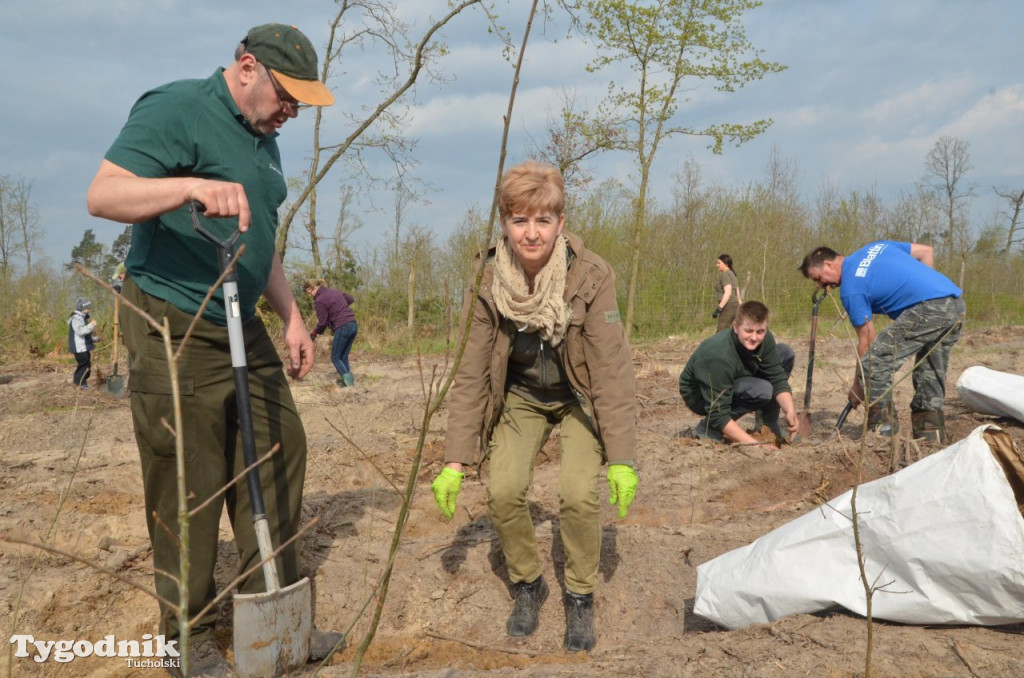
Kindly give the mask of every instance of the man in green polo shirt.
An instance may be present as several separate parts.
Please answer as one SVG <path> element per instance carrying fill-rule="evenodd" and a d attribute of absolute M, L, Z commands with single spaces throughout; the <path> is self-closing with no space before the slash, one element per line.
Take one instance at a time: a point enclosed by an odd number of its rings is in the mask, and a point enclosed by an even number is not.
<path fill-rule="evenodd" d="M 194 231 L 187 206 L 193 200 L 205 205 L 206 228 L 225 239 L 237 226 L 246 249 L 238 264 L 239 304 L 243 320 L 257 451 L 266 452 L 279 443 L 280 451 L 259 469 L 274 544 L 281 544 L 297 533 L 306 463 L 306 438 L 279 356 L 254 308 L 261 294 L 283 321 L 289 376 L 302 379 L 313 366 L 313 345 L 274 248 L 278 209 L 288 193 L 276 140 L 278 129 L 306 105 L 329 106 L 335 98 L 318 78 L 315 47 L 296 27 L 270 23 L 251 29 L 236 50 L 234 63 L 204 80 L 175 81 L 142 95 L 104 159 L 87 193 L 90 214 L 133 226 L 122 296 L 160 322 L 167 320 L 176 344 L 181 340 L 219 274 L 215 248 Z M 244 468 L 222 293 L 219 289 L 195 328 L 178 363 L 186 461 L 186 482 L 192 508 L 203 503 Z M 133 421 L 141 459 L 148 526 L 154 552 L 157 592 L 168 601 L 178 601 L 178 584 L 163 573 L 179 574 L 175 440 L 162 421 L 174 422 L 169 373 L 161 337 L 138 314 L 125 313 L 122 328 L 132 365 L 129 383 Z M 190 519 L 188 612 L 193 616 L 214 598 L 219 521 L 226 500 L 244 572 L 260 561 L 247 492 L 243 481 Z M 215 608 L 194 623 L 190 636 L 193 675 L 225 675 L 230 670 L 214 640 Z M 299 550 L 297 543 L 281 551 L 277 563 L 283 586 L 299 580 Z M 322 655 L 341 640 L 340 634 L 315 633 L 313 655 Z M 164 605 L 160 630 L 169 640 L 179 637 L 176 615 Z M 264 592 L 263 576 L 259 568 L 238 587 L 242 593 Z"/>

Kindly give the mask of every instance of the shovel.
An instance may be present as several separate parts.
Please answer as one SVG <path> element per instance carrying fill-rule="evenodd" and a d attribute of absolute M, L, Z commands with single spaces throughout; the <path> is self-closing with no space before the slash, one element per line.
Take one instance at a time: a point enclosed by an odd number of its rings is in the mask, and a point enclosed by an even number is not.
<path fill-rule="evenodd" d="M 258 469 L 252 469 L 246 477 L 266 589 L 265 593 L 235 594 L 233 598 L 234 611 L 233 636 L 235 671 L 243 676 L 272 678 L 296 670 L 306 664 L 309 656 L 312 630 L 311 585 L 307 576 L 285 588 L 280 587 Z M 223 290 L 235 387 L 244 464 L 248 468 L 257 461 L 255 446 L 243 330 L 239 308 L 237 272 L 233 268 L 224 279 Z M 217 247 L 218 263 L 222 273 L 227 269 L 234 256 L 234 245 L 241 233 L 236 230 L 227 240 L 221 241 L 201 225 L 197 212 L 204 207 L 193 201 L 189 204 L 194 230 Z"/>
<path fill-rule="evenodd" d="M 853 407 L 853 402 L 848 402 L 840 414 L 834 427 L 837 431 L 841 429 Z"/>
<path fill-rule="evenodd" d="M 799 434 L 806 439 L 812 432 L 810 412 L 814 361 L 819 305 L 827 294 L 827 288 L 823 287 L 812 292 L 812 316 L 809 349 L 809 355 L 803 409 L 798 418 Z"/>
<path fill-rule="evenodd" d="M 115 296 L 113 328 L 113 367 L 112 374 L 108 376 L 106 384 L 107 391 L 115 396 L 119 396 L 123 394 L 125 388 L 124 377 L 118 374 L 119 323 L 119 313 L 120 301 L 119 296 Z"/>

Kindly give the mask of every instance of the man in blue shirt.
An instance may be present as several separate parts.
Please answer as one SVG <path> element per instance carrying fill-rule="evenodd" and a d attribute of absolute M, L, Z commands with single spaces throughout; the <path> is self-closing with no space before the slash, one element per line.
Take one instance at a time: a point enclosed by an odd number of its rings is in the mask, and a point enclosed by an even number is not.
<path fill-rule="evenodd" d="M 856 407 L 864 398 L 863 379 L 868 383 L 868 424 L 871 429 L 890 436 L 898 432 L 898 421 L 892 410 L 892 382 L 894 373 L 909 357 L 916 357 L 912 374 L 914 394 L 911 404 L 911 418 L 914 437 L 945 444 L 944 416 L 945 380 L 950 350 L 959 338 L 966 311 L 961 290 L 948 278 L 934 269 L 934 248 L 923 244 L 889 241 L 875 241 L 845 257 L 827 247 L 818 247 L 805 257 L 800 268 L 802 274 L 822 287 L 840 287 L 840 298 L 857 333 L 860 363 L 849 393 L 850 402 Z M 872 318 L 874 314 L 884 314 L 894 321 L 876 336 Z"/>

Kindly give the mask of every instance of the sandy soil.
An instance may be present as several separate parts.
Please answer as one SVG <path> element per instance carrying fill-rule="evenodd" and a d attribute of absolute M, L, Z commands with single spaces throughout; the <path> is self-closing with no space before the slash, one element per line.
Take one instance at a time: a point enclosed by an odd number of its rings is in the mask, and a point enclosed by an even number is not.
<path fill-rule="evenodd" d="M 676 390 L 676 378 L 696 342 L 670 339 L 634 351 L 639 384 L 639 495 L 625 521 L 606 509 L 600 587 L 596 595 L 599 642 L 592 654 L 567 655 L 561 648 L 564 618 L 559 600 L 564 556 L 557 530 L 557 444 L 550 442 L 539 460 L 532 498 L 536 528 L 553 594 L 545 606 L 537 634 L 517 642 L 505 637 L 504 622 L 510 608 L 505 572 L 478 478 L 466 478 L 455 521 L 443 522 L 430 496 L 429 483 L 439 467 L 448 412 L 444 408 L 432 422 L 414 502 L 378 633 L 363 662 L 363 676 L 854 676 L 864 672 L 865 620 L 841 611 L 795 617 L 730 632 L 692 614 L 697 565 L 744 544 L 850 488 L 854 478 L 861 412 L 851 415 L 840 439 L 829 431 L 844 403 L 842 379 L 853 372 L 853 353 L 848 342 L 819 336 L 812 404 L 815 436 L 776 452 L 725 447 L 687 437 L 697 418 L 684 408 Z M 117 571 L 124 579 L 148 587 L 151 578 L 138 465 L 127 401 L 112 398 L 102 385 L 82 394 L 72 388 L 67 364 L 3 365 L 0 373 L 0 536 L 31 541 L 47 540 L 58 548 Z M 305 517 L 320 519 L 305 541 L 303 566 L 315 583 L 315 622 L 322 628 L 349 630 L 355 646 L 369 627 L 365 608 L 385 563 L 423 412 L 421 366 L 414 360 L 381 359 L 355 353 L 356 387 L 338 390 L 325 358 L 294 391 L 307 427 L 310 450 Z M 0 541 L 0 628 L 45 639 L 139 638 L 155 631 L 157 606 L 146 594 L 71 559 Z M 1024 676 L 1024 624 L 1001 627 L 919 627 L 878 622 L 874 632 L 875 676 Z M 952 387 L 962 370 L 976 364 L 1024 374 L 1024 338 L 1019 327 L 968 331 L 953 356 L 949 378 L 948 429 L 954 441 L 990 419 L 965 410 Z M 13 675 L 68 676 L 160 675 L 156 669 L 128 670 L 120 660 L 89 657 L 62 664 L 14 658 Z M 895 456 L 889 443 L 869 435 L 866 478 L 887 474 Z M 220 585 L 229 582 L 235 567 L 227 520 L 222 531 Z M 801 403 L 806 375 L 807 340 L 798 340 L 793 386 Z M 349 675 L 355 651 L 351 646 L 322 675 Z M 900 441 L 896 463 L 930 453 Z M 907 380 L 896 394 L 906 425 L 910 386 Z M 1021 445 L 1024 428 L 1018 421 L 998 420 Z M 230 604 L 224 604 L 222 646 L 229 645 Z M 422 360 L 422 374 L 444 361 L 435 355 Z M 6 676 L 9 657 L 4 651 L 0 664 Z"/>

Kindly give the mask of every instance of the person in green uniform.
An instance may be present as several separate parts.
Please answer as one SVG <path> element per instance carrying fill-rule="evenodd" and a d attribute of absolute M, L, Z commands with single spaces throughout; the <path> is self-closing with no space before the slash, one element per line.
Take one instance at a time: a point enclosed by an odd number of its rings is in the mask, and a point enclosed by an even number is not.
<path fill-rule="evenodd" d="M 275 250 L 277 211 L 288 193 L 277 144 L 278 130 L 306 105 L 332 105 L 334 97 L 318 77 L 316 52 L 309 39 L 292 25 L 266 24 L 252 28 L 236 48 L 234 62 L 205 79 L 176 81 L 149 91 L 136 102 L 124 126 L 103 159 L 87 194 L 90 214 L 134 226 L 121 297 L 169 327 L 176 349 L 219 273 L 215 247 L 194 232 L 187 206 L 192 200 L 204 205 L 207 229 L 226 238 L 237 227 L 246 250 L 237 263 L 240 312 L 242 316 L 257 450 L 264 452 L 279 444 L 279 452 L 259 469 L 274 544 L 281 544 L 296 534 L 300 518 L 307 449 L 305 435 L 279 355 L 254 307 L 261 294 L 283 321 L 288 377 L 303 378 L 313 366 L 313 345 Z M 178 362 L 188 492 L 192 508 L 208 500 L 244 468 L 223 298 L 220 289 L 199 319 Z M 122 329 L 132 366 L 129 384 L 133 422 L 141 460 L 148 527 L 153 547 L 157 593 L 166 600 L 177 603 L 179 562 L 175 440 L 162 421 L 174 422 L 170 376 L 161 335 L 138 314 L 125 312 Z M 216 596 L 214 577 L 220 517 L 226 503 L 244 572 L 260 561 L 245 482 L 231 488 L 190 519 L 188 611 L 193 616 Z M 193 675 L 226 676 L 230 669 L 214 639 L 215 607 L 190 626 L 190 662 Z M 300 579 L 297 541 L 280 552 L 277 566 L 284 586 Z M 340 634 L 314 633 L 312 654 L 321 656 L 343 640 Z M 174 608 L 162 605 L 161 631 L 169 640 L 180 636 Z M 259 568 L 238 586 L 243 594 L 266 590 Z"/>
<path fill-rule="evenodd" d="M 712 318 L 717 318 L 717 332 L 732 327 L 737 310 L 742 301 L 739 290 L 737 277 L 734 271 L 732 257 L 728 254 L 721 254 L 716 261 L 716 267 L 719 272 L 719 277 L 715 285 L 715 293 L 718 303 L 712 314 Z"/>
<path fill-rule="evenodd" d="M 742 444 L 758 444 L 757 440 L 735 421 L 748 412 L 760 412 L 763 421 L 772 431 L 778 440 L 792 440 L 798 428 L 797 415 L 788 379 L 795 362 L 794 352 L 787 344 L 777 343 L 769 327 L 769 310 L 762 302 L 749 301 L 739 307 L 733 327 L 728 332 L 719 332 L 703 341 L 689 358 L 679 378 L 679 391 L 688 409 L 702 417 L 695 430 L 696 437 Z M 783 429 L 780 415 L 784 415 L 787 430 Z M 763 443 L 765 447 L 776 449 L 775 444 Z"/>

